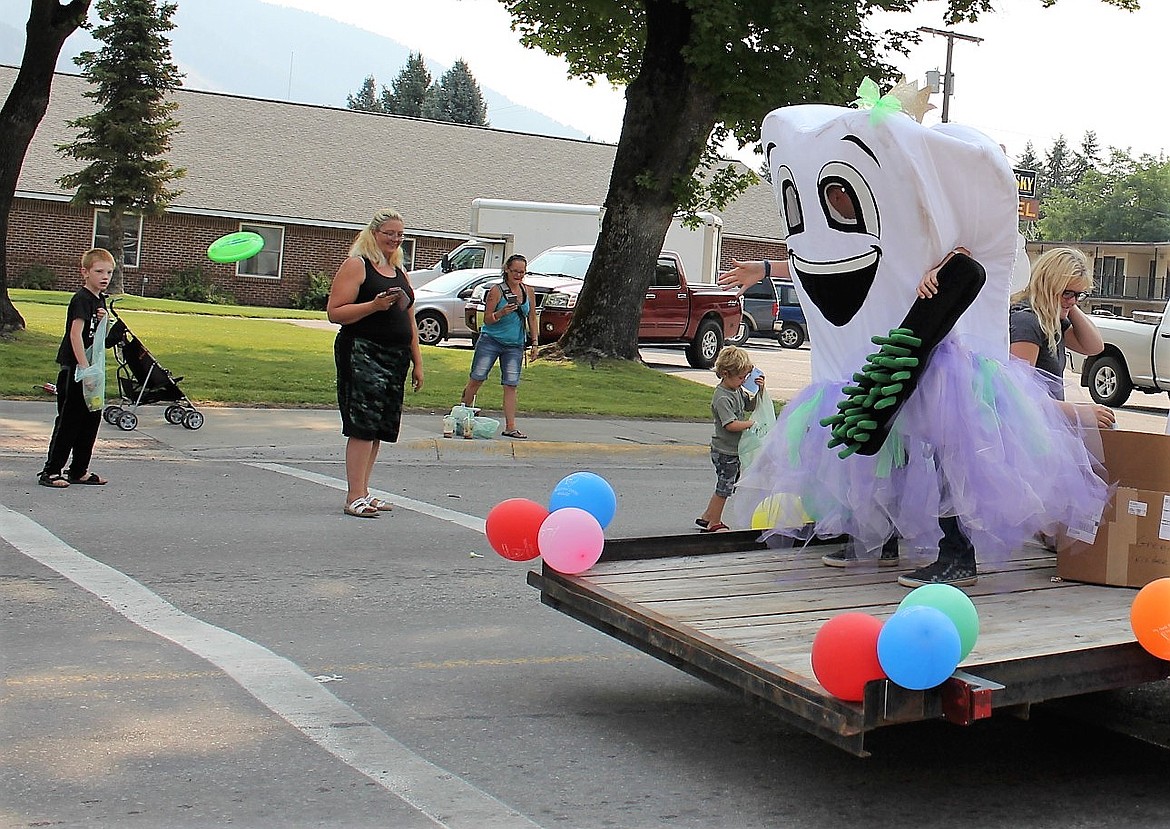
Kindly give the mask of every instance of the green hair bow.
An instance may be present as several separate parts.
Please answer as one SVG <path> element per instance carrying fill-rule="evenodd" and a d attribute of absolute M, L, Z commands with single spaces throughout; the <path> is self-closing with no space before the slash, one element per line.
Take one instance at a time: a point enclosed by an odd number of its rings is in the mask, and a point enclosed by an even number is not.
<path fill-rule="evenodd" d="M 877 124 L 894 113 L 902 111 L 902 105 L 899 99 L 888 93 L 881 96 L 879 86 L 870 78 L 866 76 L 857 89 L 858 98 L 852 102 L 853 106 L 860 108 L 866 108 L 871 110 L 870 117 L 871 124 Z"/>

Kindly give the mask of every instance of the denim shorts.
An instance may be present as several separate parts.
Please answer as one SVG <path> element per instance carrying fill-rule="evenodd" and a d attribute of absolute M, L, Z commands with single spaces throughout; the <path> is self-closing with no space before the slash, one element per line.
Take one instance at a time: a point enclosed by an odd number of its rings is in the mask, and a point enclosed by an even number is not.
<path fill-rule="evenodd" d="M 716 470 L 717 480 L 715 490 L 716 495 L 726 498 L 733 494 L 734 487 L 740 475 L 740 459 L 738 455 L 728 454 L 712 449 L 710 453 L 712 462 Z"/>
<path fill-rule="evenodd" d="M 480 334 L 476 344 L 470 374 L 471 379 L 480 382 L 486 380 L 493 365 L 498 358 L 500 364 L 501 384 L 507 386 L 519 386 L 524 354 L 524 345 L 507 345 L 486 334 Z"/>

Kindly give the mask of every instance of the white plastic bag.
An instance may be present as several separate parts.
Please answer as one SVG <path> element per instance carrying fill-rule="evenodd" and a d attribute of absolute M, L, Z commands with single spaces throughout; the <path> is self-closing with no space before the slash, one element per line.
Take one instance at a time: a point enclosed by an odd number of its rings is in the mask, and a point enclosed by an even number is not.
<path fill-rule="evenodd" d="M 757 393 L 755 408 L 749 417 L 753 425 L 741 433 L 738 449 L 741 473 L 746 472 L 761 451 L 766 437 L 776 421 L 774 405 L 766 389 L 762 389 Z"/>
<path fill-rule="evenodd" d="M 108 315 L 103 315 L 96 326 L 93 344 L 86 349 L 86 356 L 89 363 L 88 368 L 75 367 L 74 380 L 81 383 L 84 400 L 89 411 L 100 412 L 104 408 L 105 402 L 106 369 L 105 346 L 108 324 Z"/>

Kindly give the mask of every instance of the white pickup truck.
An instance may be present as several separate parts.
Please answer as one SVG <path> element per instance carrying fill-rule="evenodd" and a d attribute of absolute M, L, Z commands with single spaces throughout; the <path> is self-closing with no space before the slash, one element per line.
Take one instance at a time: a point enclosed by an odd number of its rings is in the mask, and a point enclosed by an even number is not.
<path fill-rule="evenodd" d="M 1124 404 L 1133 390 L 1151 394 L 1170 391 L 1170 324 L 1165 313 L 1135 312 L 1132 319 L 1092 314 L 1091 318 L 1100 332 L 1106 346 L 1101 354 L 1088 357 L 1069 351 L 1073 370 L 1080 373 L 1082 386 L 1086 386 L 1093 401 L 1111 407 L 1118 407 Z"/>

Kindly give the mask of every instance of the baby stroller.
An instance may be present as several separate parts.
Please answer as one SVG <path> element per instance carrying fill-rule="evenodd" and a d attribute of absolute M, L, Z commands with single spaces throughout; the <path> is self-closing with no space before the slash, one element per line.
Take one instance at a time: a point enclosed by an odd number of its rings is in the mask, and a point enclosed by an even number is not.
<path fill-rule="evenodd" d="M 169 423 L 193 430 L 199 429 L 204 424 L 204 417 L 185 396 L 177 384 L 184 378 L 174 376 L 160 364 L 118 316 L 111 301 L 109 311 L 113 322 L 107 336 L 107 345 L 112 347 L 118 365 L 117 379 L 121 405 L 111 404 L 102 411 L 105 421 L 125 431 L 133 431 L 138 423 L 137 408 L 143 404 L 170 403 L 164 411 L 164 418 Z"/>

